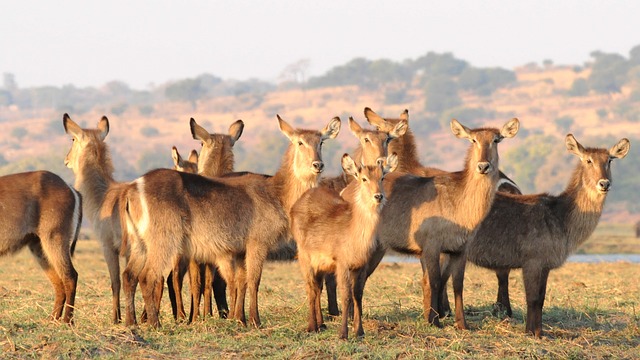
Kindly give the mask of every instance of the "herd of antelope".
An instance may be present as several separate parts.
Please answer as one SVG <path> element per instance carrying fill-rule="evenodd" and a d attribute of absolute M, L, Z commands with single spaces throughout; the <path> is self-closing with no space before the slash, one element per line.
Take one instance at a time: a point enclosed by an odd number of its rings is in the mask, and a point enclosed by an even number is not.
<path fill-rule="evenodd" d="M 467 329 L 463 308 L 463 284 L 466 261 L 495 271 L 498 278 L 498 304 L 511 316 L 508 288 L 509 270 L 522 268 L 526 298 L 526 331 L 539 338 L 542 333 L 542 313 L 549 271 L 562 265 L 571 253 L 591 235 L 597 225 L 611 184 L 611 160 L 626 157 L 631 144 L 624 138 L 609 149 L 584 147 L 569 133 L 564 140 L 567 150 L 579 158 L 566 189 L 560 194 L 522 195 L 515 183 L 499 170 L 498 142 L 516 135 L 521 124 L 514 118 L 501 128 L 469 128 L 452 119 L 452 135 L 470 142 L 462 170 L 453 173 L 421 165 L 406 110 L 397 118 L 383 118 L 367 107 L 363 115 L 375 129 L 367 130 L 349 117 L 349 127 L 360 143 L 352 155 L 342 156 L 343 175 L 332 178 L 321 177 L 325 165 L 322 159 L 322 143 L 339 135 L 341 119 L 335 116 L 321 131 L 294 128 L 277 115 L 278 127 L 290 142 L 276 174 L 270 175 L 234 171 L 233 147 L 245 130 L 241 119 L 231 124 L 227 134 L 211 134 L 191 118 L 191 135 L 202 144 L 199 155 L 194 149 L 185 160 L 174 146 L 172 153 L 175 169 L 155 169 L 130 182 L 117 182 L 113 177 L 114 169 L 106 141 L 110 124 L 104 116 L 93 129 L 83 129 L 64 113 L 63 128 L 74 140 L 64 162 L 76 175 L 73 188 L 51 172 L 37 171 L 0 177 L 0 206 L 7 210 L 1 220 L 0 255 L 12 254 L 27 245 L 54 286 L 55 298 L 52 317 L 71 324 L 78 276 L 71 260 L 83 216 L 87 216 L 101 242 L 111 281 L 113 323 L 121 322 L 120 290 L 124 291 L 124 324 L 137 325 L 134 297 L 139 284 L 145 307 L 140 319 L 157 328 L 165 274 L 175 320 L 187 319 L 182 296 L 183 279 L 188 273 L 191 293 L 190 323 L 199 319 L 199 303 L 204 296 L 204 316 L 211 316 L 213 298 L 219 315 L 260 327 L 258 292 L 264 264 L 270 254 L 285 246 L 294 247 L 308 295 L 309 313 L 307 331 L 314 332 L 324 328 L 320 294 L 326 283 L 329 314 L 339 315 L 337 295 L 341 295 L 342 319 L 339 338 L 347 338 L 350 315 L 356 336 L 362 336 L 362 302 L 365 283 L 388 250 L 419 257 L 423 273 L 422 287 L 425 320 L 440 327 L 440 319 L 451 311 L 445 287 L 449 277 L 453 278 L 455 327 Z M 120 270 L 120 257 L 125 258 L 126 269 Z M 244 313 L 248 292 L 249 318 Z"/>

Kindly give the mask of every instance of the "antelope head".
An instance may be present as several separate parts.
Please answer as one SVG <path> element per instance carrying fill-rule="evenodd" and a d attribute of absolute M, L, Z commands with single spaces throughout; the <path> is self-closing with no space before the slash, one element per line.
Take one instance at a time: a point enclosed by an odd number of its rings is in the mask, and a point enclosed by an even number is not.
<path fill-rule="evenodd" d="M 510 138 L 516 135 L 519 129 L 519 120 L 515 118 L 505 124 L 501 130 L 490 128 L 470 129 L 460 123 L 454 118 L 451 122 L 451 130 L 456 137 L 469 140 L 472 144 L 471 148 L 468 154 L 467 165 L 469 170 L 475 169 L 476 174 L 484 175 L 498 172 L 498 164 L 499 160 L 497 144 L 505 138 Z"/>
<path fill-rule="evenodd" d="M 201 141 L 200 154 L 198 158 L 198 173 L 208 176 L 219 176 L 227 172 L 233 171 L 234 164 L 233 147 L 242 134 L 244 126 L 243 120 L 238 120 L 231 124 L 227 134 L 220 134 L 210 133 L 196 122 L 192 117 L 190 120 L 190 127 L 193 139 Z"/>
<path fill-rule="evenodd" d="M 581 162 L 577 170 L 577 185 L 585 189 L 591 194 L 603 196 L 607 194 L 611 187 L 611 161 L 614 159 L 620 159 L 625 157 L 629 151 L 630 147 L 629 139 L 623 138 L 609 150 L 596 148 L 584 148 L 575 138 L 572 134 L 568 134 L 565 139 L 566 148 L 571 153 L 578 156 Z"/>
<path fill-rule="evenodd" d="M 97 157 L 104 152 L 98 151 L 98 146 L 104 146 L 104 141 L 109 131 L 109 121 L 105 115 L 98 123 L 97 129 L 83 129 L 71 119 L 66 112 L 63 117 L 63 123 L 66 133 L 72 136 L 73 142 L 71 148 L 65 158 L 65 164 L 68 168 L 72 169 L 75 174 L 79 173 L 81 165 L 85 156 L 92 156 Z"/>
<path fill-rule="evenodd" d="M 340 117 L 335 117 L 320 131 L 296 129 L 291 126 L 278 115 L 277 116 L 280 130 L 291 142 L 289 148 L 292 153 L 289 159 L 295 177 L 304 182 L 316 182 L 324 167 L 321 151 L 324 140 L 334 138 L 338 135 L 341 125 Z"/>
<path fill-rule="evenodd" d="M 388 153 L 388 146 L 389 142 L 405 134 L 408 128 L 408 124 L 406 120 L 399 120 L 389 131 L 381 130 L 369 130 L 363 129 L 351 116 L 349 119 L 349 127 L 352 132 L 359 140 L 361 147 L 361 163 L 365 165 L 370 165 L 375 164 L 378 159 L 386 157 Z"/>
<path fill-rule="evenodd" d="M 172 148 L 172 157 L 174 164 L 174 169 L 181 172 L 194 173 L 195 175 L 198 171 L 198 154 L 195 150 L 191 150 L 188 160 L 183 159 L 174 145 Z"/>
<path fill-rule="evenodd" d="M 385 200 L 384 188 L 382 184 L 385 175 L 395 170 L 398 164 L 398 156 L 394 153 L 385 158 L 380 158 L 376 161 L 376 165 L 360 166 L 356 166 L 355 162 L 348 154 L 344 154 L 342 158 L 342 167 L 344 172 L 349 176 L 353 176 L 357 182 L 358 186 L 356 188 L 358 193 L 354 194 L 357 200 L 362 204 L 366 206 L 379 207 L 384 204 Z"/>

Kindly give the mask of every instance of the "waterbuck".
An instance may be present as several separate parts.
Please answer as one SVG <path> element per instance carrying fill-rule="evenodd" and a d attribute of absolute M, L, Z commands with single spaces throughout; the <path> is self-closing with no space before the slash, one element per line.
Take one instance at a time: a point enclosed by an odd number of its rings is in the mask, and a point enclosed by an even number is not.
<path fill-rule="evenodd" d="M 475 236 L 466 245 L 465 253 L 468 260 L 477 265 L 491 269 L 511 269 L 522 268 L 527 303 L 526 332 L 531 333 L 536 337 L 540 337 L 542 333 L 542 310 L 545 297 L 547 280 L 550 270 L 560 267 L 577 247 L 587 240 L 596 227 L 601 215 L 606 197 L 611 187 L 611 160 L 625 157 L 630 149 L 630 143 L 626 138 L 621 140 L 609 150 L 598 148 L 584 148 L 570 133 L 565 140 L 567 150 L 580 158 L 565 190 L 559 195 L 555 196 L 547 194 L 525 195 L 498 194 L 489 213 L 479 227 Z M 452 271 L 464 273 L 464 261 Z"/>
<path fill-rule="evenodd" d="M 375 126 L 378 131 L 391 132 L 399 125 L 404 124 L 404 135 L 396 137 L 388 143 L 389 152 L 398 154 L 398 173 L 403 172 L 426 177 L 430 177 L 448 173 L 443 170 L 422 165 L 418 159 L 415 137 L 408 125 L 409 117 L 409 112 L 405 109 L 398 118 L 383 118 L 366 106 L 364 113 L 367 120 L 371 125 Z M 445 286 L 449 270 L 449 255 L 442 253 L 441 261 L 444 280 L 440 303 L 441 307 L 438 311 L 440 317 L 451 311 L 448 300 Z M 327 276 L 328 313 L 335 316 L 339 314 L 335 289 L 335 282 L 331 282 L 331 277 Z M 520 190 L 515 183 L 500 171 L 499 174 L 500 178 L 497 185 L 497 191 L 520 194 Z M 507 293 L 507 300 L 503 302 L 508 303 L 508 272 L 496 271 L 499 280 L 498 303 L 504 297 L 500 294 Z M 382 259 L 384 252 L 375 253 L 376 257 L 371 259 L 370 269 L 368 275 L 372 273 Z M 361 149 L 357 148 L 356 153 Z"/>
<path fill-rule="evenodd" d="M 183 319 L 185 315 L 181 294 L 182 282 L 188 265 L 190 277 L 191 303 L 191 309 L 189 319 L 190 323 L 198 319 L 200 299 L 204 295 L 204 316 L 212 316 L 212 290 L 215 298 L 219 316 L 225 319 L 229 310 L 226 298 L 226 282 L 219 276 L 215 276 L 215 264 L 200 264 L 182 257 L 176 263 L 167 280 L 172 307 L 175 319 Z M 229 126 L 228 134 L 222 134 L 210 133 L 191 117 L 190 122 L 190 128 L 193 138 L 201 142 L 200 155 L 193 158 L 196 164 L 191 166 L 188 172 L 195 173 L 208 177 L 218 177 L 233 172 L 234 162 L 233 147 L 242 134 L 244 127 L 243 120 L 237 120 Z M 174 169 L 180 171 L 176 165 Z"/>
<path fill-rule="evenodd" d="M 0 219 L 0 227 L 3 231 L 0 235 L 0 256 L 14 254 L 27 245 L 53 286 L 55 294 L 52 318 L 58 320 L 64 312 L 63 322 L 72 323 L 78 275 L 72 263 L 71 258 L 77 239 L 82 219 L 82 207 L 80 194 L 68 185 L 57 175 L 47 171 L 35 171 L 8 175 L 0 177 L 0 206 L 3 210 L 3 215 Z"/>
<path fill-rule="evenodd" d="M 372 272 L 387 248 L 402 253 L 419 255 L 423 272 L 423 299 L 424 315 L 428 322 L 440 327 L 439 316 L 441 287 L 440 260 L 440 253 L 451 253 L 451 261 L 456 261 L 462 256 L 452 254 L 459 253 L 488 212 L 494 199 L 499 178 L 499 168 L 498 143 L 503 139 L 515 136 L 519 128 L 519 121 L 514 118 L 503 126 L 501 130 L 490 128 L 469 129 L 454 119 L 451 123 L 451 130 L 456 137 L 469 140 L 471 144 L 467 153 L 464 169 L 458 172 L 444 173 L 430 177 L 423 177 L 410 174 L 394 173 L 389 175 L 385 181 L 385 189 L 390 199 L 382 210 L 378 233 L 381 246 L 372 257 L 368 271 Z M 461 290 L 454 287 L 456 302 L 462 301 Z"/>
<path fill-rule="evenodd" d="M 216 264 L 229 289 L 231 296 L 231 312 L 234 319 L 246 323 L 244 308 L 245 294 L 249 292 L 250 311 L 249 318 L 253 326 L 260 326 L 258 307 L 258 290 L 263 264 L 269 250 L 281 242 L 290 239 L 289 212 L 296 200 L 307 190 L 315 186 L 324 167 L 321 156 L 321 148 L 323 140 L 337 137 L 340 127 L 340 118 L 335 118 L 321 131 L 295 129 L 278 116 L 279 129 L 289 138 L 290 144 L 284 155 L 281 167 L 273 177 L 241 176 L 210 179 L 202 176 L 162 169 L 151 171 L 135 181 L 136 187 L 127 193 L 127 216 L 128 232 L 132 234 L 131 258 L 124 273 L 127 316 L 133 308 L 133 289 L 126 285 L 139 279 L 150 326 L 159 326 L 158 311 L 159 295 L 154 288 L 177 256 L 184 256 L 199 262 Z"/>
<path fill-rule="evenodd" d="M 83 129 L 78 125 L 65 113 L 63 117 L 63 123 L 66 133 L 72 136 L 73 142 L 71 148 L 65 158 L 65 165 L 75 173 L 75 188 L 82 194 L 84 213 L 89 219 L 98 238 L 102 244 L 104 257 L 108 267 L 111 282 L 112 298 L 112 323 L 119 323 L 121 319 L 120 302 L 120 290 L 121 286 L 119 257 L 121 253 L 126 256 L 128 251 L 122 248 L 122 236 L 120 216 L 121 208 L 120 196 L 129 183 L 116 182 L 113 178 L 113 165 L 105 139 L 109 131 L 109 122 L 106 116 L 101 117 L 96 129 Z"/>
<path fill-rule="evenodd" d="M 397 155 L 391 155 L 386 159 L 381 159 L 376 166 L 356 166 L 354 160 L 347 154 L 343 155 L 342 166 L 344 173 L 355 178 L 340 193 L 325 187 L 317 187 L 309 190 L 296 202 L 291 211 L 291 230 L 298 248 L 298 260 L 306 284 L 309 303 L 309 320 L 307 331 L 312 332 L 324 327 L 320 304 L 323 275 L 327 273 L 335 273 L 342 296 L 342 305 L 345 310 L 353 304 L 354 310 L 354 326 L 356 335 L 360 337 L 364 335 L 362 324 L 362 299 L 365 282 L 367 261 L 376 247 L 376 239 L 375 234 L 378 223 L 380 211 L 385 201 L 382 179 L 389 172 L 393 171 L 397 165 Z M 339 336 L 343 339 L 348 339 L 348 312 L 344 311 Z"/>

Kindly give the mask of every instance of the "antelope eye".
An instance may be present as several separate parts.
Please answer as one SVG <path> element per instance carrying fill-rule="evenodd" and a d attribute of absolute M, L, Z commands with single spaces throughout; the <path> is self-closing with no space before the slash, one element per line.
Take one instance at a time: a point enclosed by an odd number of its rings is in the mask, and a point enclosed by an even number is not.
<path fill-rule="evenodd" d="M 367 182 L 368 181 L 367 178 L 362 178 L 362 182 Z"/>
<path fill-rule="evenodd" d="M 365 138 L 365 143 L 370 143 L 370 140 L 367 138 Z"/>
<path fill-rule="evenodd" d="M 476 139 L 472 139 L 472 141 L 471 139 L 472 143 L 477 143 Z"/>
<path fill-rule="evenodd" d="M 588 164 L 592 164 L 592 160 L 591 159 L 587 159 L 586 162 Z"/>
<path fill-rule="evenodd" d="M 301 146 L 303 145 L 303 142 L 302 141 L 298 141 L 298 145 Z"/>

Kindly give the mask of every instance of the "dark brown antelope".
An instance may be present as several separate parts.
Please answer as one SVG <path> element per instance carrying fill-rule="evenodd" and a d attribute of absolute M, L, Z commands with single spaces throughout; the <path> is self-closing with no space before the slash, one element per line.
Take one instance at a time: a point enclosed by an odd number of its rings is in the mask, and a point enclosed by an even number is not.
<path fill-rule="evenodd" d="M 451 123 L 453 135 L 471 142 L 466 158 L 464 169 L 458 172 L 441 174 L 430 177 L 425 177 L 399 173 L 390 174 L 385 182 L 385 189 L 389 195 L 389 199 L 382 211 L 378 234 L 381 246 L 371 259 L 380 259 L 387 248 L 402 253 L 419 255 L 423 270 L 423 296 L 424 316 L 430 323 L 439 326 L 440 295 L 441 291 L 440 253 L 458 253 L 463 249 L 467 239 L 473 235 L 477 227 L 487 214 L 493 201 L 499 179 L 498 143 L 503 139 L 514 137 L 519 128 L 519 121 L 514 119 L 504 125 L 501 130 L 490 128 L 469 129 L 454 119 Z M 462 301 L 461 289 L 454 287 L 457 303 Z M 379 260 L 369 263 L 371 273 Z M 456 321 L 458 327 L 464 326 Z"/>
<path fill-rule="evenodd" d="M 172 148 L 172 158 L 174 165 L 174 170 L 184 172 L 192 173 L 196 174 L 198 171 L 198 152 L 194 149 L 190 151 L 188 159 L 184 159 L 180 154 L 174 145 Z"/>
<path fill-rule="evenodd" d="M 190 277 L 191 303 L 191 309 L 189 318 L 190 322 L 196 321 L 199 315 L 200 298 L 204 295 L 204 316 L 212 316 L 212 290 L 216 300 L 219 316 L 225 319 L 229 310 L 226 298 L 226 284 L 220 276 L 215 276 L 215 264 L 199 264 L 193 261 L 186 263 L 188 259 L 180 258 L 175 265 L 167 280 L 175 319 L 181 319 L 185 316 L 181 293 L 182 281 L 188 265 Z M 193 138 L 200 141 L 202 146 L 199 157 L 195 158 L 196 168 L 186 172 L 196 173 L 208 177 L 218 177 L 233 172 L 234 162 L 233 147 L 240 137 L 244 128 L 243 120 L 238 120 L 230 125 L 228 134 L 220 134 L 210 133 L 191 118 L 190 127 Z M 181 171 L 176 166 L 176 170 Z"/>
<path fill-rule="evenodd" d="M 281 242 L 290 239 L 289 212 L 296 200 L 307 190 L 316 186 L 324 165 L 320 154 L 323 140 L 336 137 L 340 128 L 340 118 L 334 118 L 322 131 L 296 130 L 278 116 L 280 130 L 289 138 L 290 144 L 283 158 L 281 167 L 273 177 L 241 176 L 212 179 L 196 175 L 161 169 L 151 171 L 135 181 L 136 186 L 127 194 L 128 232 L 132 235 L 131 258 L 124 272 L 127 319 L 132 311 L 134 289 L 128 286 L 139 279 L 149 323 L 153 326 L 159 326 L 158 312 L 159 294 L 154 290 L 164 271 L 171 267 L 171 262 L 179 255 L 200 262 L 216 264 L 220 273 L 227 283 L 232 300 L 231 312 L 234 319 L 246 323 L 244 308 L 245 294 L 249 292 L 250 312 L 249 317 L 251 325 L 260 326 L 258 307 L 258 290 L 264 261 L 269 250 Z"/>
<path fill-rule="evenodd" d="M 640 221 L 638 221 L 637 223 L 636 221 L 635 228 L 635 232 L 636 238 L 640 238 Z"/>
<path fill-rule="evenodd" d="M 525 195 L 498 194 L 488 215 L 483 221 L 476 234 L 467 244 L 465 253 L 468 260 L 477 265 L 491 269 L 511 269 L 522 268 L 527 303 L 526 332 L 531 333 L 536 337 L 540 337 L 542 333 L 542 310 L 545 298 L 547 281 L 550 270 L 560 267 L 572 252 L 590 236 L 598 224 L 604 205 L 606 197 L 611 187 L 611 160 L 625 157 L 630 149 L 629 139 L 622 139 L 609 150 L 598 148 L 585 148 L 570 134 L 565 137 L 567 150 L 580 158 L 565 190 L 557 196 L 547 194 Z M 464 272 L 464 261 L 453 272 Z"/>
<path fill-rule="evenodd" d="M 439 169 L 425 166 L 420 163 L 414 135 L 408 125 L 409 117 L 408 110 L 404 110 L 398 118 L 383 118 L 366 106 L 364 113 L 367 121 L 379 131 L 390 132 L 400 124 L 406 124 L 405 134 L 394 138 L 389 144 L 389 152 L 398 154 L 398 173 L 402 172 L 427 177 L 448 173 Z M 441 309 L 437 310 L 441 317 L 451 311 L 445 289 L 446 281 L 450 271 L 448 254 L 442 254 L 441 259 L 443 278 Z M 339 314 L 335 289 L 335 282 L 330 281 L 331 277 L 327 276 L 328 313 L 335 316 Z M 499 281 L 498 302 L 508 304 L 508 272 L 496 271 Z M 515 183 L 500 171 L 497 190 L 501 192 L 520 194 L 520 190 Z M 377 252 L 378 257 L 372 259 L 368 276 L 374 270 L 382 259 L 384 252 Z M 503 299 L 506 292 L 506 300 Z"/>
<path fill-rule="evenodd" d="M 324 327 L 320 304 L 320 299 L 323 275 L 327 273 L 335 273 L 342 296 L 342 305 L 345 310 L 353 304 L 354 309 L 354 331 L 359 338 L 364 335 L 362 324 L 362 299 L 366 274 L 366 265 L 371 254 L 376 248 L 376 240 L 375 233 L 381 209 L 385 201 L 382 180 L 385 174 L 394 170 L 397 165 L 397 156 L 393 155 L 379 161 L 379 165 L 358 167 L 349 155 L 345 154 L 342 159 L 342 167 L 345 173 L 355 179 L 339 194 L 334 190 L 324 187 L 317 187 L 308 191 L 296 202 L 291 211 L 291 230 L 298 247 L 298 259 L 306 284 L 309 303 L 309 320 L 307 331 L 312 332 Z M 342 319 L 342 324 L 339 336 L 343 339 L 348 339 L 348 312 L 344 311 Z"/>
<path fill-rule="evenodd" d="M 120 217 L 120 197 L 129 183 L 116 182 L 113 178 L 113 165 L 105 139 L 109 131 L 109 121 L 105 115 L 99 122 L 96 129 L 83 129 L 72 120 L 67 113 L 63 115 L 63 123 L 66 133 L 72 136 L 73 142 L 70 150 L 65 159 L 65 165 L 75 173 L 75 188 L 82 194 L 84 214 L 88 217 L 98 238 L 102 244 L 104 257 L 108 267 L 111 282 L 112 296 L 112 322 L 117 323 L 121 321 L 120 302 L 120 290 L 121 286 L 119 257 L 121 253 L 127 255 L 127 249 L 122 249 L 122 237 Z"/>
<path fill-rule="evenodd" d="M 71 258 L 77 239 L 82 219 L 81 196 L 58 176 L 46 170 L 14 174 L 0 177 L 0 206 L 3 210 L 3 215 L 0 219 L 0 256 L 12 254 L 28 246 L 53 286 L 55 294 L 51 318 L 58 320 L 64 313 L 63 322 L 72 323 L 78 274 L 73 266 Z"/>

